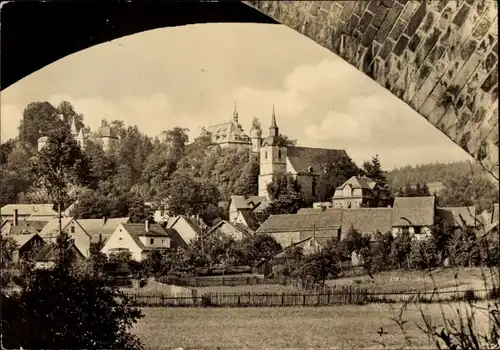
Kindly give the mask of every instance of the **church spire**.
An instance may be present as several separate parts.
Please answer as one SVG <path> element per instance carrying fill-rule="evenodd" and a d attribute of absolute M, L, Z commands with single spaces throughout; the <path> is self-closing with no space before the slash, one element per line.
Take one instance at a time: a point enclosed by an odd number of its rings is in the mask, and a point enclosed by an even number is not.
<path fill-rule="evenodd" d="M 236 124 L 238 124 L 238 117 L 239 117 L 238 115 L 236 101 L 234 102 L 234 106 L 233 119 Z"/>
<path fill-rule="evenodd" d="M 276 120 L 274 104 L 273 103 L 272 115 L 272 119 L 271 124 L 269 128 L 270 132 L 269 135 L 272 136 L 278 136 L 279 134 L 279 129 L 277 125 Z"/>

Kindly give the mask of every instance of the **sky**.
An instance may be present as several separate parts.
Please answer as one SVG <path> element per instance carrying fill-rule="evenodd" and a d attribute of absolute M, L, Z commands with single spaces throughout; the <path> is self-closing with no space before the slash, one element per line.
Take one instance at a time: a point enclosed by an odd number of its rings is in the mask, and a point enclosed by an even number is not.
<path fill-rule="evenodd" d="M 271 119 L 273 103 L 280 132 L 298 141 L 299 146 L 344 149 L 358 165 L 378 153 L 384 168 L 389 169 L 396 167 L 434 162 L 450 162 L 473 159 L 469 155 L 398 98 L 334 54 L 308 38 L 281 24 L 200 24 L 152 30 L 121 38 L 92 47 L 65 57 L 11 85 L 1 93 L 1 136 L 2 142 L 17 135 L 23 110 L 29 102 L 48 101 L 56 106 L 62 101 L 69 101 L 78 113 L 83 113 L 85 124 L 95 130 L 104 117 L 108 120 L 121 119 L 128 125 L 137 125 L 142 132 L 153 137 L 176 126 L 189 128 L 191 140 L 199 134 L 202 127 L 230 121 L 236 101 L 240 121 L 245 131 L 249 131 L 253 117 L 259 117 L 265 135 Z"/>

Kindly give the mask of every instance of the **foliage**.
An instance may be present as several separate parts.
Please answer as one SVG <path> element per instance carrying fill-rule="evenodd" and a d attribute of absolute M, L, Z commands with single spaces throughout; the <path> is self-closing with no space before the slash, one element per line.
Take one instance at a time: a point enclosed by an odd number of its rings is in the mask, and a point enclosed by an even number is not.
<path fill-rule="evenodd" d="M 0 259 L 0 265 L 3 269 L 4 268 L 9 265 L 13 262 L 14 254 L 18 247 L 18 246 L 15 240 L 11 237 L 2 236 L 1 239 L 1 243 L 0 248 L 1 252 Z"/>
<path fill-rule="evenodd" d="M 258 176 L 260 172 L 260 168 L 259 157 L 257 154 L 250 154 L 250 160 L 245 164 L 241 170 L 241 176 L 239 176 L 235 182 L 233 195 L 253 196 L 258 194 Z"/>
<path fill-rule="evenodd" d="M 272 215 L 288 213 L 289 214 L 295 214 L 298 210 L 304 206 L 305 202 L 300 190 L 300 186 L 292 174 L 286 174 L 282 175 L 276 175 L 271 183 L 268 184 L 267 188 L 271 201 L 264 211 L 266 215 Z"/>
<path fill-rule="evenodd" d="M 428 184 L 422 183 L 424 184 L 417 183 L 414 188 L 409 184 L 408 184 L 403 188 L 399 188 L 399 190 L 395 193 L 399 197 L 414 197 L 431 196 L 431 194 L 427 185 Z"/>
<path fill-rule="evenodd" d="M 353 252 L 359 253 L 365 249 L 365 248 L 370 249 L 370 237 L 364 235 L 358 231 L 353 228 L 351 228 L 347 233 L 345 237 L 337 243 L 336 248 L 338 255 L 342 261 L 350 260 Z"/>
<path fill-rule="evenodd" d="M 468 227 L 457 229 L 450 239 L 449 246 L 449 253 L 453 263 L 455 266 L 470 267 L 479 265 L 481 257 L 476 232 L 473 228 Z"/>
<path fill-rule="evenodd" d="M 392 245 L 394 239 L 391 232 L 387 232 L 383 234 L 377 231 L 374 236 L 374 241 L 371 245 L 371 264 L 370 269 L 374 272 L 388 271 L 391 267 L 390 257 Z"/>
<path fill-rule="evenodd" d="M 489 240 L 487 237 L 483 237 L 479 240 L 479 244 L 481 256 L 481 265 L 491 268 L 500 266 L 500 246 L 497 242 Z"/>
<path fill-rule="evenodd" d="M 421 240 L 413 240 L 411 243 L 411 247 L 409 255 L 409 263 L 412 268 L 419 269 L 429 269 L 437 267 L 439 260 L 438 261 L 437 246 L 433 238 Z"/>
<path fill-rule="evenodd" d="M 306 256 L 303 264 L 300 269 L 300 274 L 306 279 L 310 278 L 315 282 L 323 282 L 328 278 L 337 278 L 340 271 L 339 265 L 339 261 L 337 255 L 332 250 L 324 249 L 322 250 L 311 254 Z"/>
<path fill-rule="evenodd" d="M 392 242 L 390 255 L 391 265 L 399 269 L 404 268 L 410 269 L 411 267 L 409 257 L 411 251 L 412 241 L 412 236 L 407 229 L 403 229 L 402 231 L 397 234 Z"/>
<path fill-rule="evenodd" d="M 187 252 L 187 265 L 191 267 L 210 267 L 216 265 L 220 265 L 224 264 L 231 259 L 231 248 L 234 244 L 234 239 L 230 236 L 223 233 L 218 230 L 216 230 L 205 236 L 201 235 L 197 236 L 190 244 L 190 246 Z"/>
<path fill-rule="evenodd" d="M 123 250 L 121 251 L 115 252 L 108 255 L 108 262 L 114 264 L 127 264 L 132 261 L 132 256 L 129 250 Z"/>
<path fill-rule="evenodd" d="M 233 250 L 234 254 L 239 254 L 240 259 L 239 260 L 240 264 L 244 265 L 253 266 L 262 259 L 270 260 L 271 258 L 282 250 L 281 245 L 271 236 L 263 234 L 259 234 L 255 235 L 251 235 L 236 243 Z"/>

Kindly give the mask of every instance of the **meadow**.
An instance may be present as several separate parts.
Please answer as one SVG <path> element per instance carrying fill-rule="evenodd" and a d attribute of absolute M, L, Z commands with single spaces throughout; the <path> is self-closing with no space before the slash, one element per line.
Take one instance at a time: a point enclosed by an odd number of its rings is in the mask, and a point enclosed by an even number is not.
<path fill-rule="evenodd" d="M 486 276 L 488 281 L 491 281 L 492 273 L 488 270 L 481 270 L 481 268 L 462 268 L 458 269 L 452 268 L 440 268 L 429 271 L 424 270 L 412 271 L 396 271 L 384 272 L 374 275 L 372 279 L 368 276 L 351 277 L 325 281 L 327 285 L 351 285 L 362 288 L 366 288 L 371 292 L 389 293 L 408 292 L 418 292 L 431 291 L 435 288 L 442 291 L 457 288 L 460 290 L 471 288 L 477 290 L 485 289 L 482 271 Z"/>
<path fill-rule="evenodd" d="M 371 304 L 362 306 L 350 305 L 331 307 L 250 308 L 232 309 L 208 308 L 146 308 L 142 310 L 146 317 L 139 321 L 132 330 L 144 343 L 146 349 L 173 349 L 180 347 L 187 349 L 276 349 L 291 348 L 340 349 L 382 348 L 381 341 L 387 348 L 429 348 L 427 336 L 419 331 L 416 325 L 423 323 L 417 305 L 409 305 L 403 319 L 407 320 L 408 334 L 412 342 L 411 347 L 405 342 L 402 332 L 391 318 L 397 314 L 400 305 Z M 421 305 L 437 324 L 442 324 L 441 312 L 439 306 L 434 304 Z M 386 334 L 381 337 L 378 332 L 381 326 Z M 451 309 L 445 305 L 445 314 L 451 313 Z M 487 324 L 482 320 L 482 327 Z"/>

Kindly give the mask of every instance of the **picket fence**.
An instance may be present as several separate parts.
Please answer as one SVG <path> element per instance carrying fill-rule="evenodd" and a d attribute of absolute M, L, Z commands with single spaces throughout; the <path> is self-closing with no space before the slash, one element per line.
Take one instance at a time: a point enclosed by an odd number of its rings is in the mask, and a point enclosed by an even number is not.
<path fill-rule="evenodd" d="M 203 277 L 195 277 L 189 278 L 166 276 L 158 279 L 158 282 L 166 284 L 187 287 L 204 287 L 225 286 L 248 285 L 267 284 L 265 285 L 274 284 L 285 284 L 285 278 L 277 278 L 271 279 L 258 276 L 225 276 Z"/>
<path fill-rule="evenodd" d="M 149 294 L 125 293 L 131 300 L 133 305 L 140 307 L 276 307 L 299 306 L 322 306 L 348 304 L 359 304 L 383 302 L 388 303 L 442 302 L 464 300 L 472 291 L 446 291 L 424 292 L 386 293 L 376 293 L 370 292 L 366 289 L 356 289 L 351 287 L 341 290 L 315 293 L 299 292 L 267 293 L 210 293 L 198 294 L 195 289 L 190 293 L 172 295 L 160 294 Z M 493 298 L 493 290 L 473 290 L 474 300 L 483 300 Z"/>

